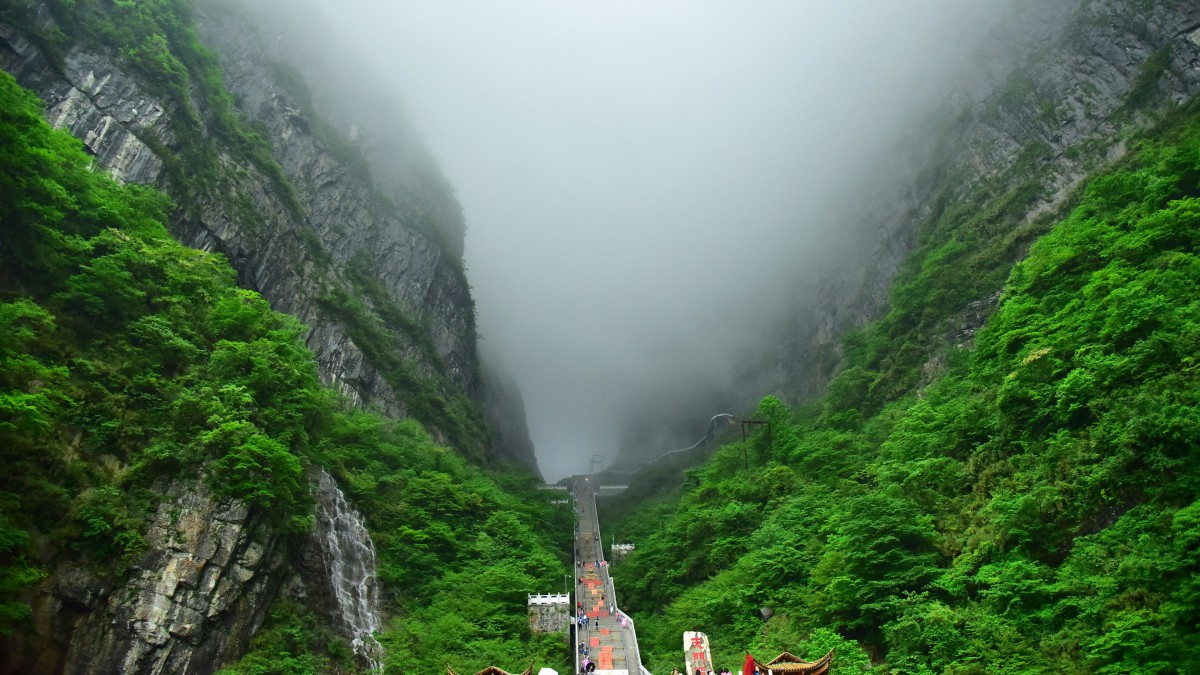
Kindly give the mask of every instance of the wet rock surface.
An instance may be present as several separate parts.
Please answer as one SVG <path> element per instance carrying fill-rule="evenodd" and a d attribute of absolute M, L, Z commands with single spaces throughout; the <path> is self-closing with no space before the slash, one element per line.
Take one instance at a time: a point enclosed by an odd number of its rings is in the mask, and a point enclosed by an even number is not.
<path fill-rule="evenodd" d="M 17 641 L 7 644 L 15 649 L 0 661 L 5 672 L 59 672 L 85 674 L 132 673 L 209 673 L 238 658 L 264 618 L 266 608 L 286 574 L 278 536 L 240 501 L 216 499 L 201 481 L 181 480 L 171 483 L 145 534 L 146 552 L 118 579 L 105 566 L 108 561 L 59 563 L 39 588 L 33 603 L 37 642 Z"/>
<path fill-rule="evenodd" d="M 321 589 L 327 613 L 351 640 L 351 647 L 366 666 L 373 670 L 380 670 L 383 648 L 373 635 L 382 628 L 375 549 L 361 515 L 345 498 L 332 476 L 323 470 L 316 470 L 313 477 L 317 507 L 316 527 L 305 546 L 308 570 L 316 573 L 313 586 Z"/>

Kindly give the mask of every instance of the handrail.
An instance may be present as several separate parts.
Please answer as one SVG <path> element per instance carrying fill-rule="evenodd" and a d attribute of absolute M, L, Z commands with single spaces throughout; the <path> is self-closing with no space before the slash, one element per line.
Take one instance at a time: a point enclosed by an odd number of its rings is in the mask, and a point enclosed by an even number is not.
<path fill-rule="evenodd" d="M 624 648 L 627 671 L 633 675 L 651 675 L 647 669 L 642 665 L 636 632 L 636 624 L 628 614 L 621 610 L 617 602 L 615 587 L 607 562 L 604 557 L 602 544 L 596 554 L 596 559 L 605 563 L 597 569 L 606 596 L 616 611 L 616 616 L 623 616 L 628 622 L 628 630 L 621 630 L 621 640 Z M 581 569 L 578 546 L 582 520 L 574 528 L 576 539 L 573 548 L 574 573 L 577 581 Z M 581 661 L 579 652 L 581 636 L 578 623 L 574 623 L 575 642 L 574 646 L 575 672 L 578 673 Z M 581 495 L 577 484 L 574 494 L 576 517 L 580 512 Z M 591 512 L 595 517 L 597 513 L 594 492 L 589 489 L 585 495 L 591 499 Z M 578 603 L 579 584 L 575 582 L 576 598 Z M 575 610 L 576 604 L 571 604 L 572 615 L 576 614 Z M 598 528 L 598 516 L 596 522 Z"/>
<path fill-rule="evenodd" d="M 575 554 L 571 556 L 571 586 L 575 591 L 575 602 L 580 601 L 580 586 L 578 582 L 580 571 L 580 521 L 580 497 L 578 497 L 578 485 L 572 485 L 571 496 L 575 503 L 571 503 L 571 520 L 574 520 L 574 535 L 571 539 L 571 550 L 575 550 Z M 578 614 L 575 610 L 575 604 L 568 599 L 569 608 L 571 612 L 571 633 L 575 633 L 575 644 L 571 646 L 571 655 L 575 657 L 575 667 L 574 674 L 580 672 L 580 626 L 576 620 Z"/>

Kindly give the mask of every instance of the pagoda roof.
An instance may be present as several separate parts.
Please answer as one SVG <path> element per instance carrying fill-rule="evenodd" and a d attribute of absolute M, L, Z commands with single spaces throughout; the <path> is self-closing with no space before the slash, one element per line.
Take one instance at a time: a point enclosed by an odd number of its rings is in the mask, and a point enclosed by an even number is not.
<path fill-rule="evenodd" d="M 804 660 L 788 652 L 783 652 L 773 660 L 765 664 L 755 659 L 755 664 L 759 671 L 765 675 L 768 670 L 777 674 L 785 674 L 823 675 L 829 671 L 831 661 L 834 655 L 834 650 L 830 650 L 827 654 L 817 661 L 812 662 Z"/>
<path fill-rule="evenodd" d="M 490 666 L 474 674 L 477 675 L 532 675 L 533 671 L 533 663 L 527 669 L 518 674 L 510 673 L 494 666 Z M 448 667 L 447 671 L 449 675 L 457 675 L 452 669 Z"/>

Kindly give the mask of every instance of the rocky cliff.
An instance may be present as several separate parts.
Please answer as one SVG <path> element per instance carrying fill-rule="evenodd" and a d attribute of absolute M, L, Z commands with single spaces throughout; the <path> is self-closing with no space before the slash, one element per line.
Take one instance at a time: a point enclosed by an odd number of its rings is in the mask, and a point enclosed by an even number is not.
<path fill-rule="evenodd" d="M 261 293 L 275 309 L 297 316 L 307 327 L 305 342 L 316 358 L 320 378 L 354 405 L 420 420 L 436 437 L 482 465 L 517 461 L 537 471 L 522 419 L 492 436 L 483 411 L 520 410 L 519 393 L 511 386 L 484 388 L 476 345 L 473 303 L 461 263 L 463 227 L 456 200 L 420 148 L 387 159 L 360 149 L 373 136 L 352 134 L 353 123 L 325 121 L 309 96 L 304 73 L 270 53 L 249 25 L 215 3 L 192 14 L 186 3 L 162 4 L 180 16 L 155 17 L 167 40 L 135 46 L 121 44 L 147 15 L 108 18 L 103 13 L 138 12 L 138 6 L 108 7 L 105 3 L 29 2 L 0 7 L 0 66 L 45 101 L 47 120 L 77 136 L 98 164 L 120 181 L 158 186 L 176 201 L 169 225 L 176 238 L 193 247 L 224 255 L 236 270 L 240 284 Z M 119 564 L 78 564 L 64 551 L 37 551 L 47 576 L 22 599 L 33 607 L 33 631 L 2 642 L 0 672 L 159 673 L 209 672 L 241 655 L 281 587 L 362 643 L 361 625 L 338 617 L 338 584 L 328 572 L 339 565 L 323 558 L 320 543 L 287 541 L 264 514 L 237 500 L 216 498 L 201 477 L 158 484 L 143 555 Z M 318 493 L 336 491 L 327 475 Z"/>
<path fill-rule="evenodd" d="M 516 380 L 506 368 L 500 356 L 484 346 L 481 350 L 482 380 L 484 413 L 491 431 L 493 452 L 510 463 L 523 465 L 540 475 L 529 431 L 522 397 Z"/>
<path fill-rule="evenodd" d="M 904 139 L 879 158 L 880 168 L 852 187 L 855 203 L 832 216 L 847 226 L 835 267 L 807 270 L 794 287 L 792 305 L 778 331 L 778 350 L 767 359 L 771 365 L 748 377 L 757 392 L 779 392 L 791 398 L 805 398 L 821 391 L 840 363 L 840 340 L 849 331 L 879 316 L 890 306 L 893 279 L 916 276 L 927 253 L 920 248 L 930 232 L 957 227 L 953 207 L 967 205 L 988 209 L 998 237 L 1009 237 L 1004 268 L 1021 257 L 1026 246 L 1041 230 L 1035 221 L 1067 204 L 1081 181 L 1094 167 L 1121 158 L 1127 140 L 1200 90 L 1200 9 L 1193 3 L 1170 0 L 1148 4 L 1116 0 L 1087 2 L 1016 2 L 1009 17 L 978 47 L 947 91 L 943 105 L 929 106 Z M 944 349 L 963 342 L 986 317 L 1006 272 L 993 285 L 950 303 L 928 328 L 926 358 L 933 373 Z"/>
<path fill-rule="evenodd" d="M 8 641 L 6 647 L 28 653 L 10 653 L 2 663 L 13 672 L 32 667 L 35 672 L 102 673 L 171 673 L 210 672 L 215 665 L 232 661 L 245 650 L 248 641 L 265 617 L 266 609 L 284 577 L 284 560 L 277 546 L 279 537 L 240 501 L 215 499 L 201 482 L 178 481 L 169 486 L 146 534 L 147 552 L 121 577 L 100 574 L 93 568 L 68 562 L 56 567 L 48 583 L 51 592 L 37 594 L 33 615 L 40 639 L 36 642 Z"/>
<path fill-rule="evenodd" d="M 275 145 L 286 149 L 297 145 L 300 153 L 315 138 L 325 145 L 325 151 L 343 164 L 341 170 L 368 185 L 363 201 L 380 200 L 398 226 L 439 245 L 439 254 L 454 260 L 449 269 L 421 270 L 423 256 L 382 251 L 372 263 L 387 287 L 404 287 L 415 293 L 432 278 L 424 297 L 395 297 L 406 307 L 421 307 L 418 319 L 463 305 L 472 312 L 445 322 L 425 322 L 439 356 L 457 358 L 456 372 L 471 378 L 451 380 L 455 390 L 467 393 L 482 407 L 490 436 L 486 450 L 490 461 L 516 464 L 537 472 L 537 463 L 527 429 L 520 389 L 505 373 L 500 354 L 479 351 L 475 340 L 473 308 L 461 269 L 466 224 L 452 188 L 409 125 L 394 93 L 377 85 L 364 64 L 355 62 L 353 53 L 309 48 L 335 39 L 321 27 L 321 12 L 309 5 L 258 3 L 231 4 L 220 0 L 210 0 L 199 5 L 198 21 L 201 37 L 219 53 L 230 89 L 246 113 L 271 128 L 280 118 L 299 117 L 308 134 L 296 139 L 278 136 Z M 366 225 L 334 211 L 320 217 L 350 231 Z M 288 161 L 280 162 L 288 176 L 311 176 L 314 181 L 328 180 Z M 461 361 L 460 350 L 471 348 L 474 361 Z M 351 255 L 349 264 L 360 265 L 364 258 Z M 446 297 L 430 299 L 429 293 L 441 293 Z M 360 271 L 351 273 L 352 282 L 362 276 Z M 271 26 L 269 32 L 256 27 Z"/>
<path fill-rule="evenodd" d="M 537 467 L 529 448 L 492 447 L 477 406 L 483 399 L 476 348 L 474 306 L 462 267 L 463 217 L 452 192 L 403 123 L 394 133 L 354 123 L 352 115 L 330 123 L 321 113 L 364 107 L 312 103 L 338 100 L 338 96 L 310 96 L 307 83 L 317 75 L 285 62 L 287 44 L 307 44 L 307 39 L 274 38 L 271 42 L 281 53 L 272 52 L 244 16 L 216 1 L 197 7 L 198 60 L 215 56 L 227 92 L 205 93 L 195 83 L 214 74 L 192 73 L 192 90 L 180 94 L 149 77 L 102 38 L 89 34 L 85 22 L 58 3 L 44 3 L 0 25 L 0 65 L 46 101 L 48 119 L 78 136 L 104 167 L 120 180 L 159 186 L 180 204 L 170 224 L 175 235 L 189 246 L 224 254 L 238 271 L 240 283 L 261 293 L 276 309 L 297 316 L 309 329 L 306 343 L 318 360 L 322 381 L 343 393 L 350 402 L 397 416 L 415 416 L 465 453 L 483 461 L 513 461 Z M 242 133 L 230 133 L 228 116 L 240 119 Z M 269 143 L 269 154 L 245 149 L 257 142 Z M 47 36 L 69 36 L 57 46 Z M 433 398 L 448 400 L 449 406 L 433 404 Z"/>
<path fill-rule="evenodd" d="M 735 374 L 708 378 L 712 383 L 659 395 L 642 420 L 627 420 L 620 462 L 626 467 L 693 441 L 695 425 L 715 412 L 746 412 L 766 393 L 797 402 L 820 393 L 840 369 L 844 336 L 895 309 L 895 282 L 917 279 L 931 253 L 927 243 L 956 237 L 968 251 L 956 252 L 961 268 L 980 271 L 944 299 L 938 312 L 911 316 L 914 348 L 905 357 L 923 363 L 927 381 L 938 372 L 948 350 L 964 345 L 989 314 L 1009 268 L 1051 221 L 1050 215 L 1070 204 L 1081 181 L 1096 167 L 1121 159 L 1129 141 L 1200 90 L 1200 10 L 1192 3 L 1174 0 L 1145 3 L 1128 1 L 1018 0 L 961 62 L 946 67 L 953 73 L 940 88 L 941 95 L 906 114 L 907 131 L 847 179 L 842 191 L 819 214 L 828 234 L 822 259 L 799 267 L 792 278 L 778 280 L 779 305 L 765 350 L 741 355 Z M 985 234 L 963 233 L 972 227 Z"/>

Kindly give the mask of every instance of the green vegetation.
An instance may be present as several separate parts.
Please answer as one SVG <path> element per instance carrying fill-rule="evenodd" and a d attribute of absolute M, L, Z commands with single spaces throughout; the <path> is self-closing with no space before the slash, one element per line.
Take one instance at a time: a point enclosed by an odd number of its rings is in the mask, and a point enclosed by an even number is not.
<path fill-rule="evenodd" d="M 1200 670 L 1200 585 L 1200 253 L 1200 118 L 1194 105 L 1175 113 L 1121 163 L 1089 181 L 1072 210 L 1057 222 L 1011 228 L 1023 200 L 1000 190 L 960 217 L 946 204 L 895 288 L 891 314 L 845 340 L 845 364 L 823 398 L 791 412 L 775 399 L 764 399 L 756 415 L 773 421 L 773 433 L 719 449 L 707 464 L 689 471 L 680 494 L 624 520 L 619 537 L 637 542 L 636 552 L 613 572 L 635 611 L 647 665 L 655 672 L 675 666 L 681 630 L 707 631 L 719 662 L 736 663 L 744 646 L 759 654 L 794 648 L 813 658 L 837 646 L 836 672 L 856 672 L 871 659 L 885 672 L 1194 672 Z M 942 375 L 925 382 L 920 370 L 935 347 L 936 326 L 967 300 L 1001 287 L 992 280 L 999 269 L 1011 269 L 999 306 L 971 349 L 950 349 Z M 1003 264 L 1022 240 L 1048 229 L 1014 268 Z M 760 607 L 775 613 L 764 622 Z"/>
<path fill-rule="evenodd" d="M 524 617 L 525 594 L 556 589 L 566 572 L 566 544 L 571 525 L 568 511 L 551 507 L 528 474 L 483 472 L 451 449 L 437 445 L 416 420 L 394 421 L 345 407 L 318 382 L 314 359 L 299 340 L 304 330 L 293 318 L 271 311 L 261 296 L 235 287 L 233 272 L 222 258 L 185 248 L 170 238 L 162 223 L 171 203 L 151 188 L 118 185 L 94 167 L 71 135 L 53 130 L 40 118 L 41 103 L 0 72 L 0 463 L 0 631 L 31 630 L 20 594 L 61 560 L 78 560 L 105 575 L 119 575 L 145 551 L 144 531 L 170 481 L 205 481 L 216 494 L 245 500 L 297 544 L 313 522 L 306 466 L 327 465 L 364 514 L 377 544 L 386 611 L 393 619 L 379 639 L 388 646 L 392 672 L 437 672 L 448 662 L 467 669 L 490 660 L 545 663 L 555 643 L 530 637 Z M 226 672 L 345 672 L 354 668 L 345 645 L 331 639 L 329 627 L 301 607 L 278 604 L 246 657 Z M 438 400 L 451 415 L 465 404 Z"/>
<path fill-rule="evenodd" d="M 43 26 L 35 17 L 34 2 L 22 0 L 0 9 L 0 17 L 13 22 L 37 41 L 49 58 L 61 60 L 61 47 L 77 43 L 119 57 L 151 95 L 162 101 L 170 112 L 173 141 L 168 144 L 147 130 L 134 131 L 162 159 L 173 196 L 189 217 L 197 217 L 201 205 L 218 203 L 245 228 L 252 230 L 266 221 L 251 195 L 252 181 L 265 178 L 276 197 L 298 223 L 308 220 L 295 188 L 273 157 L 266 130 L 243 120 L 224 84 L 219 59 L 199 41 L 190 0 L 105 1 L 101 0 L 52 0 L 45 5 L 54 19 L 54 27 Z M 340 322 L 403 401 L 407 411 L 475 457 L 484 457 L 490 443 L 479 407 L 465 397 L 452 395 L 441 380 L 441 372 L 421 375 L 421 360 L 440 371 L 443 365 L 425 326 L 393 301 L 360 258 L 339 271 L 314 230 L 305 228 L 300 231 L 300 244 L 316 264 L 317 273 L 324 279 L 343 270 L 353 294 L 363 298 L 344 302 L 352 293 L 333 284 L 321 304 L 328 316 Z M 367 186 L 373 185 L 363 155 L 316 114 L 301 75 L 293 68 L 277 63 L 271 70 L 281 85 L 302 106 L 301 120 L 336 158 Z M 430 216 L 409 218 L 406 222 L 436 243 L 465 289 L 466 281 L 459 258 L 449 253 L 446 236 Z M 395 206 L 376 190 L 371 198 L 380 209 L 395 214 Z M 232 170 L 230 155 L 253 170 Z M 238 11 L 228 5 L 222 11 Z"/>
<path fill-rule="evenodd" d="M 1162 76 L 1167 72 L 1171 61 L 1171 46 L 1167 44 L 1155 51 L 1144 63 L 1138 75 L 1132 84 L 1130 91 L 1127 95 L 1123 107 L 1128 110 L 1136 110 L 1145 107 L 1152 99 L 1157 89 Z"/>
<path fill-rule="evenodd" d="M 922 383 L 922 369 L 912 367 L 928 361 L 941 346 L 941 339 L 963 307 L 1000 289 L 1011 265 L 1025 248 L 1054 222 L 1049 214 L 1027 222 L 1025 216 L 1031 206 L 1044 195 L 1042 186 L 1049 169 L 1049 147 L 1033 142 L 1022 149 L 1009 167 L 994 179 L 976 184 L 964 194 L 956 194 L 957 181 L 948 176 L 939 177 L 942 185 L 933 202 L 932 213 L 922 225 L 916 250 L 902 265 L 893 284 L 890 309 L 883 320 L 851 336 L 844 345 L 854 368 L 855 364 L 873 373 L 865 391 L 850 393 L 863 399 L 857 407 L 869 413 Z"/>
<path fill-rule="evenodd" d="M 705 629 L 720 663 L 734 665 L 746 646 L 762 657 L 786 648 L 814 658 L 836 647 L 836 671 L 951 672 L 1200 672 L 1200 468 L 1200 286 L 1200 122 L 1193 106 L 1178 111 L 1118 167 L 1090 180 L 1070 212 L 1025 221 L 1030 205 L 1043 198 L 1050 148 L 1031 142 L 996 181 L 943 189 L 896 284 L 888 316 L 846 338 L 839 372 L 823 398 L 795 410 L 765 398 L 756 416 L 772 420 L 772 434 L 722 448 L 703 466 L 686 472 L 681 494 L 643 508 L 622 526 L 638 550 L 613 572 L 635 611 L 646 662 L 656 672 L 677 666 L 680 631 Z M 298 324 L 236 284 L 223 259 L 180 247 L 161 225 L 174 205 L 153 189 L 117 185 L 93 169 L 77 141 L 46 126 L 37 101 L 0 73 L 0 462 L 0 633 L 31 630 L 25 593 L 60 562 L 75 559 L 114 579 L 146 552 L 145 527 L 171 481 L 202 482 L 218 495 L 246 500 L 295 545 L 313 523 L 306 468 L 327 466 L 365 516 L 378 551 L 387 625 L 381 636 L 390 671 L 419 673 L 536 662 L 566 670 L 560 636 L 530 637 L 524 615 L 526 593 L 556 589 L 563 576 L 569 513 L 551 508 L 527 474 L 482 472 L 476 465 L 488 438 L 477 407 L 413 365 L 394 345 L 404 342 L 435 370 L 443 369 L 421 320 L 393 301 L 364 265 L 346 273 L 354 292 L 332 289 L 321 302 L 401 396 L 411 419 L 396 421 L 350 409 L 321 386 Z M 228 170 L 204 129 L 268 180 L 295 217 L 303 210 L 262 134 L 237 116 L 213 55 L 199 45 L 186 0 L 50 0 L 46 5 L 61 29 L 40 27 L 25 0 L 0 7 L 0 16 L 24 26 L 52 60 L 71 39 L 118 52 L 178 118 L 176 143 L 143 137 L 159 155 L 185 212 L 202 199 L 225 200 L 246 223 L 261 221 L 238 173 Z M 353 672 L 354 659 L 323 617 L 281 600 L 243 659 L 225 673 Z M 945 331 L 965 304 L 1004 288 L 999 306 L 972 349 L 943 349 Z M 1169 52 L 1150 58 L 1127 99 L 1127 111 L 1142 109 L 1160 83 Z M 1015 82 L 998 105 L 1037 102 L 1031 83 Z M 333 262 L 314 234 L 301 239 L 320 267 Z M 363 177 L 367 166 L 344 143 L 330 148 Z M 1053 122 L 1058 109 L 1042 101 L 1040 121 Z M 430 429 L 451 439 L 453 449 L 434 443 Z"/>
<path fill-rule="evenodd" d="M 309 675 L 318 673 L 355 671 L 355 658 L 349 645 L 310 611 L 293 601 L 281 600 L 275 602 L 265 624 L 253 637 L 249 653 L 234 666 L 219 670 L 217 675 Z"/>
<path fill-rule="evenodd" d="M 175 120 L 172 129 L 175 139 L 169 146 L 145 131 L 140 136 L 162 160 L 175 195 L 185 209 L 194 209 L 200 196 L 218 202 L 228 201 L 232 212 L 238 213 L 238 202 L 247 193 L 233 174 L 226 170 L 218 149 L 205 130 L 215 133 L 224 148 L 251 165 L 268 180 L 277 196 L 300 222 L 305 214 L 292 186 L 271 155 L 271 145 L 263 135 L 245 123 L 234 109 L 233 100 L 224 87 L 223 76 L 215 55 L 201 44 L 195 30 L 190 0 L 115 0 L 52 0 L 45 4 L 58 24 L 50 35 L 33 21 L 24 22 L 32 34 L 43 36 L 40 42 L 62 46 L 70 43 L 90 45 L 121 56 L 149 89 L 148 93 L 165 102 Z M 22 0 L 17 7 L 31 7 L 32 3 Z"/>

